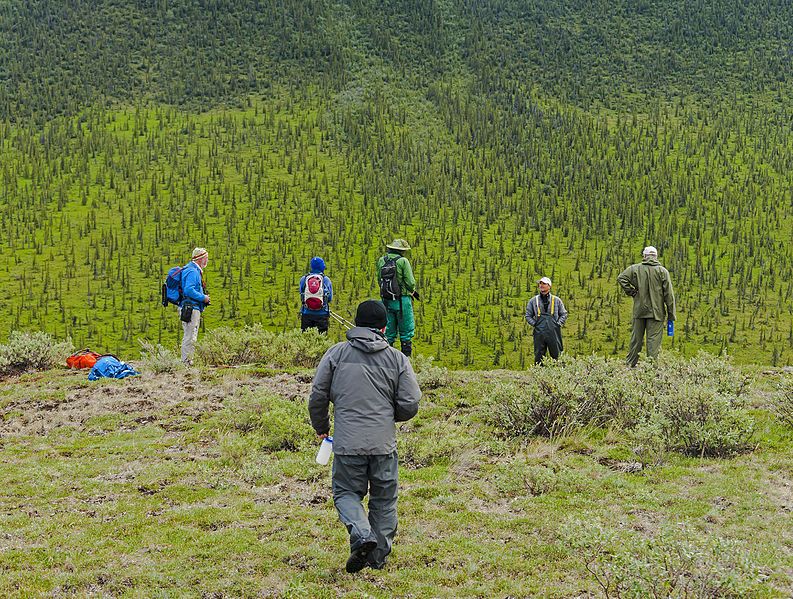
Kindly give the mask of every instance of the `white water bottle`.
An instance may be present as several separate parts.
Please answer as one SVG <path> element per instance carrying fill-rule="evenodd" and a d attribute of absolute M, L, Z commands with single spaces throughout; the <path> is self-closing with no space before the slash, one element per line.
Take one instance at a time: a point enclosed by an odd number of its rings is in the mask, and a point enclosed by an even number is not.
<path fill-rule="evenodd" d="M 316 457 L 316 462 L 321 465 L 327 465 L 329 461 L 332 450 L 333 444 L 333 437 L 327 437 L 321 442 L 320 448 Z"/>

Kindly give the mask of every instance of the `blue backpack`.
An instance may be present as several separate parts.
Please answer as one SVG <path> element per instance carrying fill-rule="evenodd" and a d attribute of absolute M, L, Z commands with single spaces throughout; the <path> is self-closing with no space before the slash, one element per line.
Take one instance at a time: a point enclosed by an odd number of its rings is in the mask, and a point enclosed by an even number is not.
<path fill-rule="evenodd" d="M 183 298 L 181 283 L 181 278 L 183 267 L 177 266 L 169 270 L 165 281 L 162 286 L 162 303 L 163 307 L 167 307 L 169 303 L 179 306 Z"/>
<path fill-rule="evenodd" d="M 89 372 L 88 379 L 94 381 L 103 378 L 109 378 L 122 379 L 130 376 L 134 376 L 140 374 L 134 368 L 111 355 L 107 355 L 100 358 Z"/>

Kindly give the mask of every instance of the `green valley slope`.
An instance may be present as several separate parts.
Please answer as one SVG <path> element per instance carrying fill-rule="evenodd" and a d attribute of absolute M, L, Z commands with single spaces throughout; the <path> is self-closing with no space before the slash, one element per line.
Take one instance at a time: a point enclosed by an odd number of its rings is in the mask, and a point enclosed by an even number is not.
<path fill-rule="evenodd" d="M 3 322 L 5 327 L 42 329 L 106 351 L 130 351 L 141 337 L 174 345 L 178 334 L 175 315 L 156 304 L 162 274 L 197 245 L 208 245 L 213 256 L 207 276 L 214 301 L 205 326 L 259 322 L 276 331 L 297 326 L 295 286 L 311 255 L 323 254 L 338 292 L 337 309 L 348 318 L 357 300 L 375 293 L 373 262 L 387 239 L 408 237 L 424 300 L 418 307 L 418 349 L 452 365 L 522 367 L 530 357 L 530 341 L 521 314 L 539 276 L 548 274 L 571 311 L 565 346 L 571 353 L 623 353 L 628 335 L 630 304 L 617 292 L 615 277 L 649 243 L 657 245 L 678 289 L 680 322 L 673 346 L 683 352 L 728 350 L 742 360 L 784 364 L 793 362 L 793 143 L 789 134 L 791 8 L 786 2 L 722 3 L 706 10 L 680 2 L 639 3 L 385 2 L 378 11 L 369 3 L 284 2 L 88 4 L 6 3 L 1 22 L 0 124 L 0 213 Z"/>

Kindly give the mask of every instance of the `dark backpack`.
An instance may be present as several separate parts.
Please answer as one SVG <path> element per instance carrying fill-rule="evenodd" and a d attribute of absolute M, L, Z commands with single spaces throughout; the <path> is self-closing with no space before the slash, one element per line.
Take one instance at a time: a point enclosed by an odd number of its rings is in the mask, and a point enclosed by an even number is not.
<path fill-rule="evenodd" d="M 169 270 L 165 281 L 162 286 L 162 303 L 163 307 L 167 307 L 168 304 L 180 305 L 183 298 L 181 283 L 181 278 L 183 267 L 176 266 Z"/>
<path fill-rule="evenodd" d="M 397 278 L 397 261 L 401 257 L 391 258 L 386 255 L 384 263 L 380 270 L 380 291 L 382 300 L 396 300 L 400 299 L 402 294 L 400 285 Z"/>

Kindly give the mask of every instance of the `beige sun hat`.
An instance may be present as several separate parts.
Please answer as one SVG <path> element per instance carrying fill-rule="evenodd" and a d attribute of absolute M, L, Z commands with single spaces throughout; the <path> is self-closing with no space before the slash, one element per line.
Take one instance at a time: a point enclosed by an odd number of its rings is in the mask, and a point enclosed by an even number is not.
<path fill-rule="evenodd" d="M 387 250 L 388 249 L 400 251 L 406 251 L 411 249 L 408 243 L 405 239 L 394 239 L 391 243 L 386 245 Z"/>

